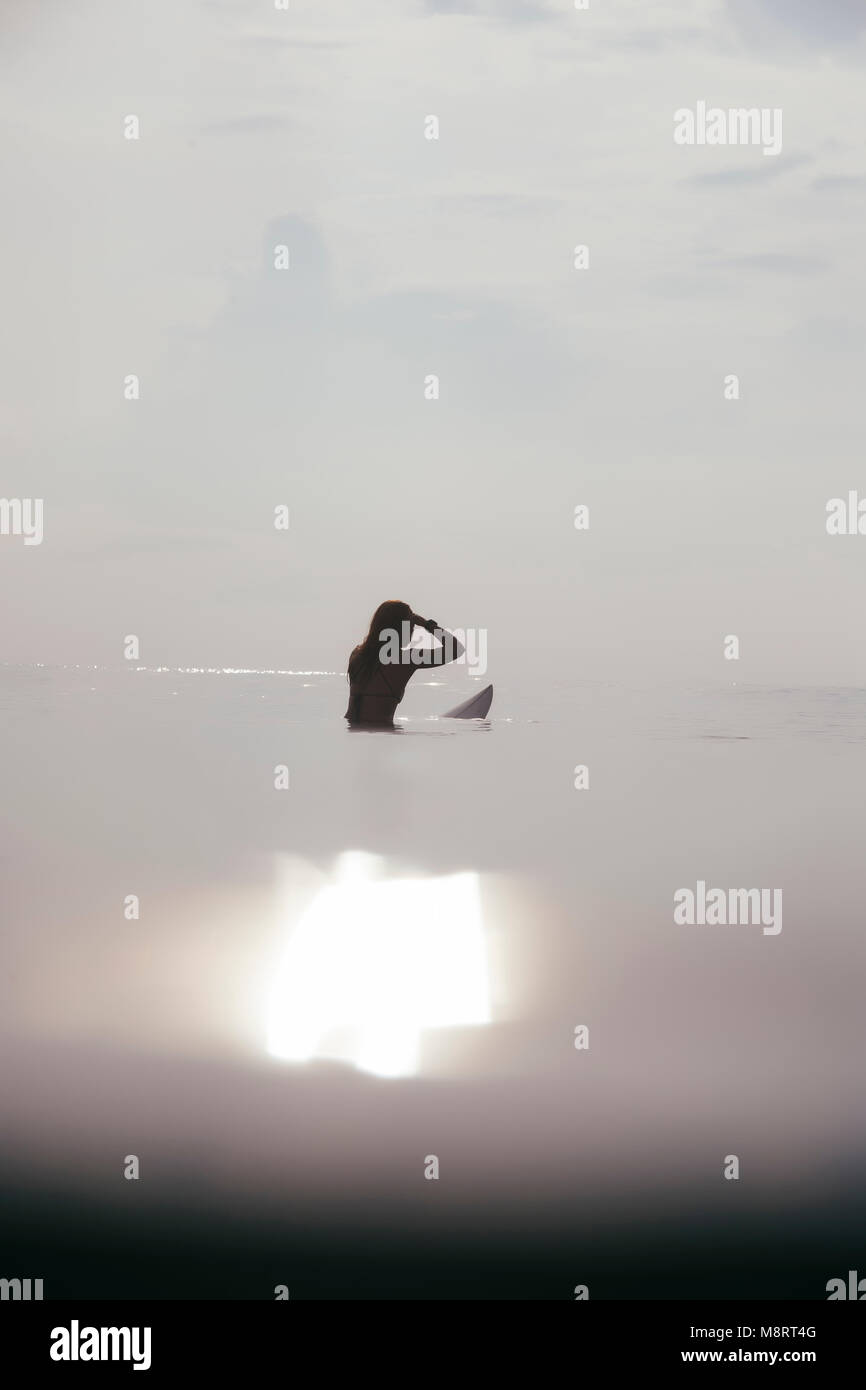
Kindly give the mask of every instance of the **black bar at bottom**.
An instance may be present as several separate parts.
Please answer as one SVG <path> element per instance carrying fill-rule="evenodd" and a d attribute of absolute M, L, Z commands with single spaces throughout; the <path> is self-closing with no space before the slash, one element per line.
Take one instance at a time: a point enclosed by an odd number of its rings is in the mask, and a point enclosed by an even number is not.
<path fill-rule="evenodd" d="M 473 1363 L 488 1373 L 504 1361 L 512 1375 L 519 1369 L 514 1360 L 528 1354 L 535 1364 L 534 1380 L 554 1350 L 563 1350 L 577 1377 L 582 1370 L 664 1372 L 679 1366 L 768 1367 L 805 1366 L 823 1374 L 859 1364 L 866 1312 L 835 1302 L 574 1302 L 568 1317 L 554 1318 L 542 1330 L 535 1315 L 523 1328 L 512 1312 L 504 1326 L 495 1312 L 482 1317 L 476 1300 L 471 1323 L 441 1307 L 416 1319 L 401 1304 L 397 1322 L 392 1308 L 383 1315 L 366 1302 L 362 1323 L 345 1306 L 325 1312 L 314 1301 L 256 1302 L 4 1302 L 0 1307 L 3 1368 L 16 1364 L 20 1373 L 40 1372 L 59 1377 L 84 1373 L 92 1378 L 108 1367 L 114 1376 L 140 1371 L 143 1383 L 193 1372 L 197 1375 L 274 1372 L 289 1380 L 327 1372 L 344 1356 L 357 1374 L 377 1374 L 395 1382 L 430 1377 L 438 1361 L 449 1376 Z"/>

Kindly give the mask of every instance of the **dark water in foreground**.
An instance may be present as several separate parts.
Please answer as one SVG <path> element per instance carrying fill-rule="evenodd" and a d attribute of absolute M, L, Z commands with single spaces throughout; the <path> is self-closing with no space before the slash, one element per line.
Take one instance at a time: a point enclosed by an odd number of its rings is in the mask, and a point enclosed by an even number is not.
<path fill-rule="evenodd" d="M 2 1139 L 6 1274 L 45 1278 L 47 1296 L 267 1298 L 281 1281 L 299 1298 L 568 1298 L 579 1281 L 596 1297 L 824 1298 L 824 1284 L 863 1261 L 864 1058 L 862 805 L 866 754 L 866 692 L 729 686 L 699 690 L 549 683 L 533 691 L 498 686 L 489 722 L 464 724 L 434 718 L 470 690 L 465 675 L 412 690 L 398 735 L 350 733 L 341 722 L 346 682 L 336 674 L 194 673 L 0 667 L 3 797 Z M 672 895 L 701 879 L 709 886 L 781 890 L 782 926 L 675 924 Z M 124 1180 L 124 1160 L 137 1155 L 141 1180 Z M 723 1179 L 727 1156 L 739 1157 L 740 1179 Z M 574 790 L 575 766 L 588 767 L 589 789 Z M 589 1029 L 589 1049 L 574 1049 L 577 1026 Z M 424 1178 L 430 1155 L 439 1158 L 439 1180 Z M 278 767 L 288 769 L 288 790 L 274 789 Z"/>

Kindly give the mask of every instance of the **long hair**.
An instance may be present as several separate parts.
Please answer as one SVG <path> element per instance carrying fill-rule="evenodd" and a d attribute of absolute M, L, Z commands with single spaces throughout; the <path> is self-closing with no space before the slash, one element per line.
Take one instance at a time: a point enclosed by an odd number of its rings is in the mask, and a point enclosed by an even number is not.
<path fill-rule="evenodd" d="M 412 611 L 410 606 L 403 601 L 389 600 L 380 604 L 373 615 L 367 635 L 363 641 L 352 650 L 348 665 L 348 678 L 351 683 L 365 683 L 380 666 L 380 655 L 384 632 L 393 631 L 402 633 L 402 623 L 411 623 Z"/>

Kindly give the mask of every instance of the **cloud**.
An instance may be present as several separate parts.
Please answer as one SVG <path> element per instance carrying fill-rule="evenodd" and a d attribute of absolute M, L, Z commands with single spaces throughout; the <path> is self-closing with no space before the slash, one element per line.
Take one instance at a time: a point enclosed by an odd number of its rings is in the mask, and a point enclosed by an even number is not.
<path fill-rule="evenodd" d="M 859 193 L 866 192 L 866 175 L 830 175 L 814 179 L 811 185 L 812 189 L 817 192 L 848 192 Z"/>
<path fill-rule="evenodd" d="M 830 48 L 854 43 L 866 33 L 866 7 L 861 0 L 728 0 L 728 9 L 744 36 L 757 41 L 777 42 L 780 37 L 787 37 L 797 42 L 820 48 Z"/>
<path fill-rule="evenodd" d="M 523 22 L 531 23 L 547 21 L 563 17 L 561 10 L 553 9 L 539 0 L 425 0 L 425 6 L 428 12 L 438 14 L 454 14 L 477 15 L 516 23 Z"/>
<path fill-rule="evenodd" d="M 235 42 L 242 45 L 260 48 L 269 51 L 281 48 L 296 48 L 322 50 L 333 50 L 351 48 L 352 44 L 346 39 L 339 39 L 312 37 L 302 38 L 268 34 L 246 34 L 238 37 Z"/>
<path fill-rule="evenodd" d="M 567 199 L 549 194 L 519 193 L 488 193 L 486 194 L 459 194 L 449 195 L 448 202 L 451 208 L 462 213 L 501 216 L 514 216 L 527 215 L 531 217 L 537 217 L 541 209 L 553 209 L 565 206 Z"/>
<path fill-rule="evenodd" d="M 680 182 L 685 185 L 729 187 L 738 185 L 755 184 L 765 184 L 780 176 L 784 171 L 783 167 L 777 164 L 770 165 L 766 164 L 749 169 L 732 169 L 712 171 L 688 176 Z"/>
<path fill-rule="evenodd" d="M 659 53 L 673 47 L 684 48 L 693 48 L 705 44 L 709 37 L 707 31 L 692 27 L 684 26 L 680 28 L 661 28 L 614 32 L 605 35 L 605 48 L 615 50 L 640 50 L 651 53 Z"/>
<path fill-rule="evenodd" d="M 715 268 L 737 271 L 744 270 L 756 270 L 789 275 L 812 275 L 825 271 L 829 264 L 826 259 L 820 257 L 776 252 L 759 252 L 742 255 L 729 255 L 712 258 L 708 263 Z"/>
<path fill-rule="evenodd" d="M 295 123 L 288 116 L 261 114 L 242 117 L 236 117 L 208 123 L 200 128 L 203 134 L 259 134 L 271 131 L 282 131 L 293 128 Z"/>
<path fill-rule="evenodd" d="M 866 353 L 866 328 L 854 317 L 847 319 L 819 314 L 807 318 L 788 329 L 788 336 L 798 342 L 806 345 L 812 354 L 816 349 L 843 355 L 848 362 Z"/>
<path fill-rule="evenodd" d="M 425 7 L 430 13 L 449 14 L 476 14 L 481 12 L 482 8 L 481 0 L 425 0 Z"/>
<path fill-rule="evenodd" d="M 713 170 L 687 176 L 679 182 L 685 186 L 715 186 L 727 188 L 740 185 L 765 184 L 777 179 L 797 168 L 813 162 L 812 157 L 806 154 L 791 156 L 785 159 L 765 160 L 750 167 Z"/>

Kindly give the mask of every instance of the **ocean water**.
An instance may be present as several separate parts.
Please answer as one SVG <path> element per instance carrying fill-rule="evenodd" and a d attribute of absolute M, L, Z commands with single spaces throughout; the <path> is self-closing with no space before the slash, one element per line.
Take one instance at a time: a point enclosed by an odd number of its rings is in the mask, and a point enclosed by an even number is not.
<path fill-rule="evenodd" d="M 412 684 L 393 734 L 348 730 L 341 673 L 0 667 L 0 741 L 3 774 L 2 1171 L 20 1257 L 35 1249 L 56 1289 L 94 1297 L 121 1281 L 120 1297 L 258 1297 L 281 1257 L 302 1297 L 563 1297 L 583 1278 L 603 1297 L 822 1297 L 825 1281 L 855 1266 L 865 1230 L 858 1176 L 866 1153 L 863 816 L 866 775 L 866 692 L 860 689 L 648 686 L 546 681 L 498 686 L 487 721 L 446 721 L 438 716 L 471 690 L 463 671 Z M 700 881 L 714 888 L 761 888 L 782 894 L 779 924 L 678 925 L 673 894 Z M 102 1242 L 99 1257 L 82 1255 L 81 1212 Z M 139 1157 L 140 1183 L 121 1176 L 128 1155 Z M 723 1177 L 733 1155 L 741 1176 Z"/>

